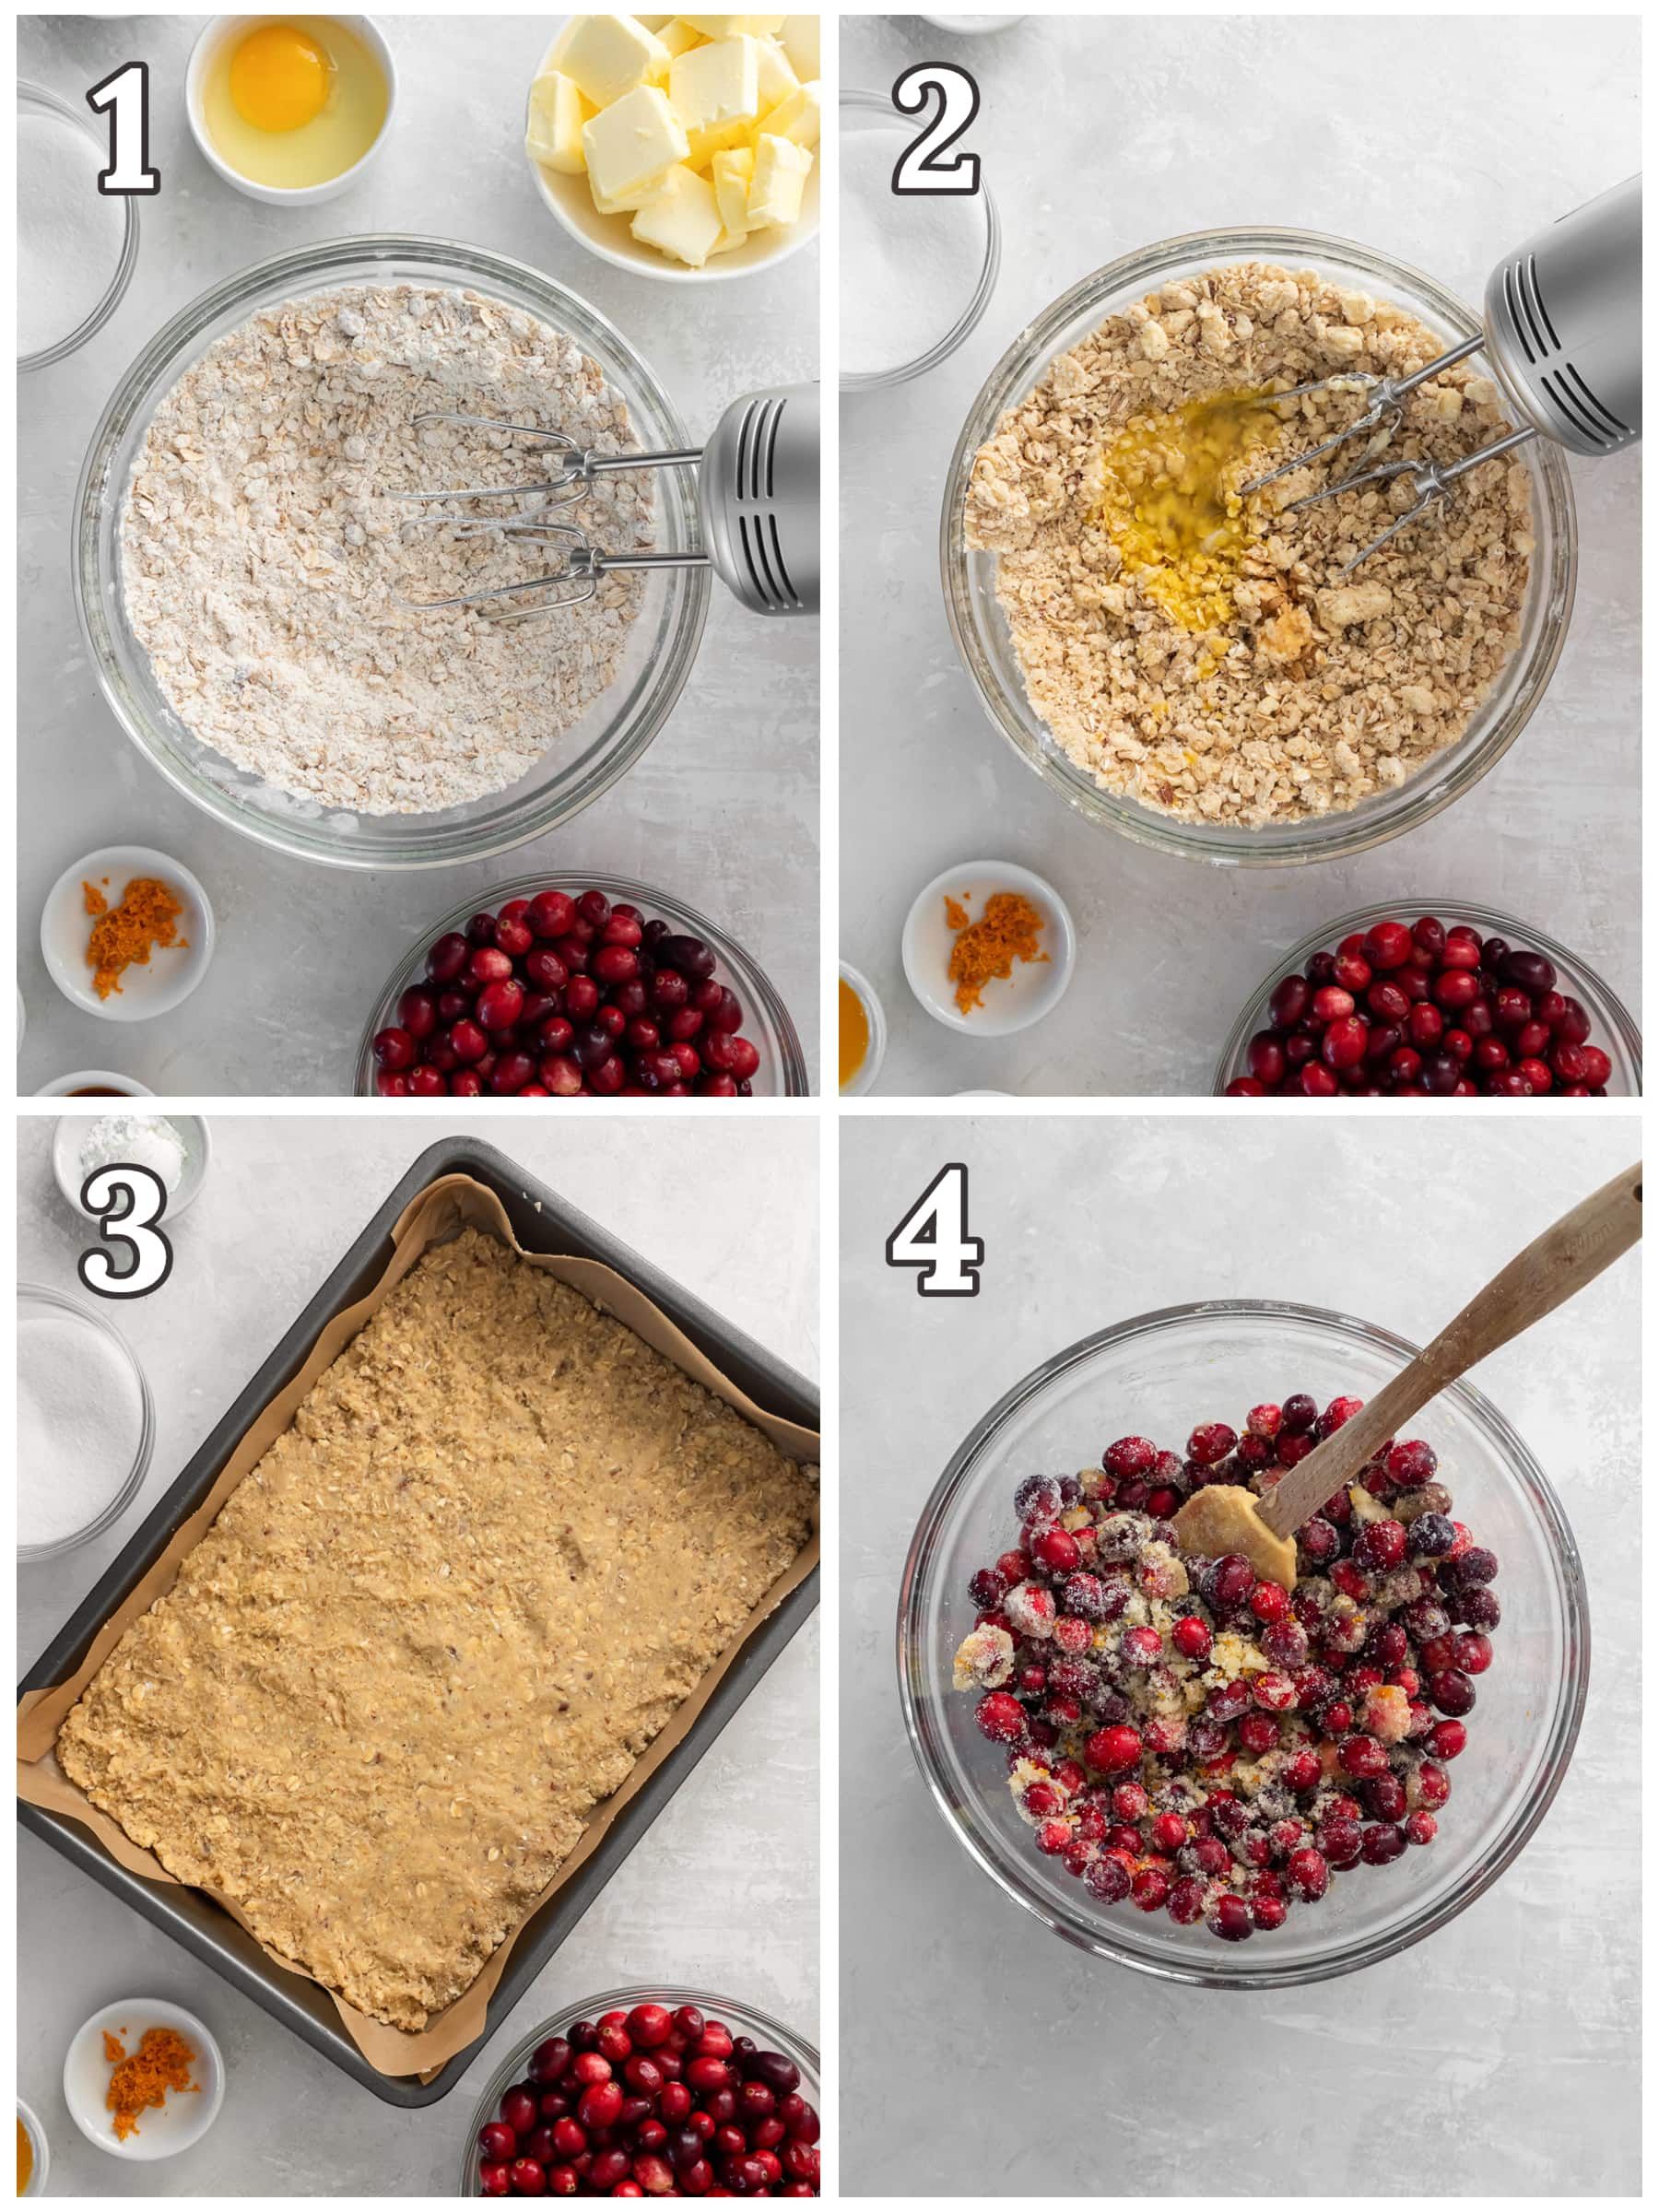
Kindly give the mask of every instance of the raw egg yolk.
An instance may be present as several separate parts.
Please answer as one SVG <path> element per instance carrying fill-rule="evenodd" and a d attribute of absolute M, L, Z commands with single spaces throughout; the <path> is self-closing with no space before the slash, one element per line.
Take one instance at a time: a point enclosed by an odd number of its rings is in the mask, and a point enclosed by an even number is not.
<path fill-rule="evenodd" d="M 230 62 L 229 89 L 233 104 L 244 122 L 266 132 L 289 132 L 312 121 L 324 106 L 329 88 L 330 63 L 324 51 L 312 38 L 290 25 L 268 24 L 249 34 L 237 47 Z"/>

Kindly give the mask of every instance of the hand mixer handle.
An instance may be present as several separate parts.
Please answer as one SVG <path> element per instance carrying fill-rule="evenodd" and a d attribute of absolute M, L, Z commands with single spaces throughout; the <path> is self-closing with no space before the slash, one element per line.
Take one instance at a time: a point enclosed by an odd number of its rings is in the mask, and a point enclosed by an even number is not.
<path fill-rule="evenodd" d="M 677 466 L 699 466 L 703 459 L 702 449 L 685 449 L 609 454 L 583 453 L 583 473 L 590 477 L 614 473 L 629 473 L 643 469 Z"/>

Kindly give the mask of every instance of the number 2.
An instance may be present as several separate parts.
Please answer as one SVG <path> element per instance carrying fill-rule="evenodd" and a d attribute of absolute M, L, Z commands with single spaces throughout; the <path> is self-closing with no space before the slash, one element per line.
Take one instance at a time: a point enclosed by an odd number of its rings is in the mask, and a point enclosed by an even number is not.
<path fill-rule="evenodd" d="M 921 114 L 932 97 L 937 103 L 926 128 L 900 157 L 894 170 L 892 189 L 896 194 L 976 195 L 980 188 L 980 157 L 971 153 L 948 154 L 948 150 L 971 124 L 980 110 L 980 95 L 976 81 L 967 71 L 951 65 L 923 63 L 907 69 L 895 82 L 891 96 L 895 106 L 907 114 Z"/>
<path fill-rule="evenodd" d="M 110 112 L 111 159 L 109 167 L 98 177 L 98 190 L 106 196 L 154 195 L 160 190 L 160 173 L 150 166 L 148 142 L 149 101 L 148 65 L 135 60 L 121 66 L 86 92 L 87 102 L 95 112 Z"/>
<path fill-rule="evenodd" d="M 167 1206 L 167 1188 L 152 1168 L 123 1162 L 91 1171 L 81 1186 L 81 1206 L 99 1221 L 101 1244 L 81 1253 L 76 1269 L 85 1288 L 104 1298 L 137 1298 L 159 1288 L 171 1274 L 174 1255 L 170 1241 L 158 1226 Z M 124 1244 L 132 1254 L 132 1265 L 117 1273 L 108 1246 Z"/>
<path fill-rule="evenodd" d="M 963 1163 L 946 1164 L 887 1240 L 886 1255 L 889 1267 L 917 1267 L 916 1289 L 923 1297 L 973 1297 L 980 1291 L 979 1268 L 984 1258 L 983 1241 L 971 1235 L 968 1229 L 968 1174 Z"/>

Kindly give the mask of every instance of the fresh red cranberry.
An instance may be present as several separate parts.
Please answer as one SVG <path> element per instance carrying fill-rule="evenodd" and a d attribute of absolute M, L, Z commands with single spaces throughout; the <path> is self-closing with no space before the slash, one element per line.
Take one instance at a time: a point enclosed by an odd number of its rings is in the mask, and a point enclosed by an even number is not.
<path fill-rule="evenodd" d="M 1177 1651 L 1189 1659 L 1203 1660 L 1208 1653 L 1212 1640 L 1211 1632 L 1207 1625 L 1196 1617 L 1187 1617 L 1177 1621 L 1171 1632 L 1171 1640 Z"/>
<path fill-rule="evenodd" d="M 1228 1455 L 1233 1449 L 1238 1440 L 1233 1430 L 1223 1423 L 1204 1424 L 1194 1430 L 1188 1441 L 1188 1456 L 1203 1466 L 1214 1465 Z"/>
<path fill-rule="evenodd" d="M 1027 1731 L 1027 1717 L 1024 1709 L 1015 1698 L 1000 1691 L 990 1691 L 981 1701 L 976 1711 L 976 1721 L 981 1732 L 993 1741 L 1013 1744 L 1023 1740 Z"/>
<path fill-rule="evenodd" d="M 1215 1935 L 1225 1941 L 1242 1941 L 1254 1931 L 1250 1908 L 1242 1898 L 1230 1894 L 1226 1894 L 1218 1899 L 1208 1919 L 1207 1924 Z"/>
<path fill-rule="evenodd" d="M 1454 1667 L 1447 1667 L 1430 1675 L 1425 1685 L 1430 1701 L 1441 1712 L 1459 1718 L 1472 1711 L 1477 1701 L 1475 1688 L 1467 1675 Z"/>
<path fill-rule="evenodd" d="M 1446 1719 L 1436 1724 L 1425 1739 L 1428 1748 L 1436 1760 L 1445 1760 L 1457 1758 L 1466 1747 L 1467 1732 L 1461 1720 Z"/>

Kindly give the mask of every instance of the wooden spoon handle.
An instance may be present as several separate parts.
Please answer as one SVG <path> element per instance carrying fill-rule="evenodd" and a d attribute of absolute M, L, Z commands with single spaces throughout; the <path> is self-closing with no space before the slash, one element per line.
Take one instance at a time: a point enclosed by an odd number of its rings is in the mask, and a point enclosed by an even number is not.
<path fill-rule="evenodd" d="M 1571 1298 L 1636 1241 L 1641 1233 L 1641 1165 L 1639 1160 L 1556 1222 L 1504 1267 L 1424 1349 L 1351 1418 L 1279 1480 L 1264 1500 L 1259 1515 L 1276 1535 L 1288 1539 L 1329 1499 L 1357 1477 L 1380 1447 L 1448 1384 Z"/>

